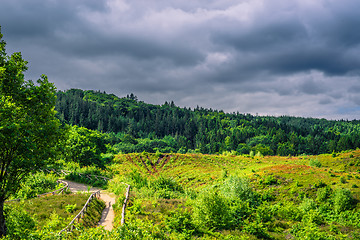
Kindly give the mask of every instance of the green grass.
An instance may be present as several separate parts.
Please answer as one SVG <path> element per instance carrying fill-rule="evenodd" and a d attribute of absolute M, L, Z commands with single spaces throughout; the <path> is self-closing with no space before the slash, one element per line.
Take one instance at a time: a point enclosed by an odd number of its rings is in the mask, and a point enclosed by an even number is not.
<path fill-rule="evenodd" d="M 116 216 L 114 230 L 110 232 L 97 228 L 90 228 L 97 217 L 89 215 L 89 225 L 86 218 L 82 221 L 84 225 L 78 231 L 63 237 L 65 239 L 225 239 L 357 239 L 360 235 L 360 158 L 360 150 L 315 156 L 282 157 L 274 156 L 257 157 L 192 154 L 153 154 L 145 153 L 116 155 L 111 166 L 107 167 L 115 175 L 108 188 L 118 196 L 117 203 L 114 207 Z M 56 213 L 63 219 L 70 218 L 71 213 L 66 212 L 66 208 L 71 209 L 70 204 L 83 205 L 65 200 L 55 200 L 40 203 L 39 209 L 32 212 L 36 216 L 47 213 L 45 225 L 54 220 L 51 214 L 57 208 L 65 213 Z M 120 226 L 121 209 L 126 187 L 122 182 L 131 184 L 130 200 L 126 214 L 126 226 Z M 92 207 L 98 214 L 102 208 L 101 202 Z M 220 224 L 213 222 L 211 218 L 222 220 Z M 32 208 L 37 204 L 33 203 L 25 208 Z"/>
<path fill-rule="evenodd" d="M 34 218 L 37 224 L 37 229 L 40 229 L 45 226 L 48 226 L 51 221 L 59 220 L 59 224 L 54 224 L 56 225 L 52 230 L 60 230 L 68 225 L 73 218 L 75 217 L 85 204 L 90 194 L 66 194 L 62 195 L 53 195 L 16 202 L 6 203 L 7 207 L 11 210 L 13 208 L 22 208 L 26 210 L 28 214 Z M 101 217 L 101 213 L 105 205 L 103 201 L 97 200 L 92 201 L 85 217 L 81 222 L 84 222 L 84 226 L 95 226 Z"/>
<path fill-rule="evenodd" d="M 120 181 L 126 182 L 135 186 L 142 186 L 132 188 L 127 221 L 141 228 L 139 221 L 166 229 L 153 234 L 164 235 L 170 239 L 176 239 L 181 237 L 213 239 L 230 237 L 228 239 L 257 239 L 253 236 L 272 239 L 284 239 L 287 235 L 305 239 L 309 233 L 315 236 L 335 236 L 335 239 L 345 239 L 349 237 L 353 237 L 360 232 L 360 220 L 351 220 L 351 215 L 358 216 L 360 208 L 360 191 L 359 187 L 360 171 L 360 150 L 333 155 L 327 154 L 315 156 L 282 157 L 276 156 L 254 157 L 193 154 L 167 154 L 161 155 L 145 153 L 139 154 L 126 154 L 116 155 L 112 169 L 116 174 L 112 187 Z M 237 176 L 249 178 L 252 188 L 261 198 L 260 205 L 252 210 L 255 217 L 246 218 L 247 223 L 245 228 L 210 231 L 195 229 L 183 232 L 177 232 L 167 229 L 175 212 L 187 211 L 191 213 L 198 194 L 206 189 L 212 189 L 217 190 L 228 176 Z M 341 189 L 349 189 L 356 202 L 352 213 L 346 212 L 341 217 L 332 211 L 335 192 Z M 181 186 L 183 191 L 162 195 L 158 193 L 168 189 L 154 189 L 153 184 L 160 178 L 166 178 L 172 180 Z M 313 199 L 315 208 L 314 212 L 302 212 L 301 208 L 305 203 L 306 199 Z M 326 185 L 331 189 L 330 195 L 318 203 L 318 194 Z M 272 212 L 271 216 L 265 217 L 261 211 Z M 139 177 L 133 178 L 135 172 Z M 301 216 L 296 218 L 294 214 Z"/>

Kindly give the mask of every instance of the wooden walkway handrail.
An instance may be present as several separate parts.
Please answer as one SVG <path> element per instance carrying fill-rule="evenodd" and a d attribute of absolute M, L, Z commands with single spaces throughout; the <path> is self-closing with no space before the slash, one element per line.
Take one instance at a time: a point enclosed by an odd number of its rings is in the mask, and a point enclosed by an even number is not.
<path fill-rule="evenodd" d="M 111 180 L 110 178 L 98 175 L 94 175 L 90 174 L 80 173 L 64 170 L 58 170 L 54 169 L 50 168 L 52 169 L 43 169 L 49 173 L 52 172 L 59 175 L 64 174 L 64 175 L 68 175 L 72 173 L 78 174 L 80 176 L 84 175 L 85 176 L 88 178 L 93 177 L 97 179 L 97 181 L 99 177 L 100 178 L 104 180 L 110 181 Z"/>
<path fill-rule="evenodd" d="M 122 183 L 127 185 L 127 188 L 124 201 L 122 209 L 122 212 L 121 225 L 124 225 L 125 223 L 125 213 L 127 205 L 127 203 L 129 199 L 130 187 L 132 187 L 128 184 L 121 182 Z"/>
<path fill-rule="evenodd" d="M 94 197 L 99 197 L 100 195 L 100 191 L 102 190 L 99 190 L 91 194 L 81 211 L 77 214 L 67 226 L 58 233 L 59 235 L 65 231 L 69 231 L 68 232 L 73 230 L 75 221 L 78 220 L 78 223 L 82 217 L 83 218 L 87 210 L 87 208 L 91 201 Z"/>
<path fill-rule="evenodd" d="M 57 191 L 58 192 L 59 192 L 58 194 L 64 193 L 62 192 L 68 188 L 68 183 L 64 181 L 60 180 L 57 180 L 58 183 L 61 183 L 65 185 L 65 186 L 59 189 L 55 190 L 54 191 L 41 194 L 38 195 L 32 198 L 34 198 L 39 197 L 47 195 L 55 195 Z M 6 202 L 19 201 L 23 199 L 18 198 L 20 199 L 15 199 L 4 201 Z"/>

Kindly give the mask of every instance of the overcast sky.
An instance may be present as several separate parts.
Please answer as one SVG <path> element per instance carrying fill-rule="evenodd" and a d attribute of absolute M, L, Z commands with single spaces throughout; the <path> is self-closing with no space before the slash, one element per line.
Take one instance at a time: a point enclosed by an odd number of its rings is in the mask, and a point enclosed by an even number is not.
<path fill-rule="evenodd" d="M 132 92 L 141 100 L 149 103 L 158 104 L 173 100 L 177 106 L 195 107 L 199 106 L 231 112 L 249 113 L 263 115 L 284 115 L 338 119 L 360 119 L 360 0 L 217 0 L 45 0 L 1 0 L 0 11 L 0 23 L 9 54 L 19 50 L 30 64 L 25 78 L 36 80 L 42 74 L 46 74 L 59 90 L 74 88 L 101 90 L 123 97 Z"/>

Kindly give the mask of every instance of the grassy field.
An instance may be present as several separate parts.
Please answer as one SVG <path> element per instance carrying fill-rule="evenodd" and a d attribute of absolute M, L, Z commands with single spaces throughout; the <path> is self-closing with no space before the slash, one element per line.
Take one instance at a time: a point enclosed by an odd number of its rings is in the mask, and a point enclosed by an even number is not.
<path fill-rule="evenodd" d="M 111 169 L 117 174 L 110 188 L 119 195 L 118 202 L 122 201 L 125 187 L 117 183 L 126 182 L 132 185 L 131 198 L 127 219 L 128 227 L 135 226 L 140 235 L 161 239 L 286 239 L 359 239 L 360 235 L 360 187 L 360 150 L 348 152 L 315 156 L 282 157 L 274 156 L 261 157 L 190 154 L 129 154 L 117 155 Z M 240 191 L 249 193 L 246 199 Z M 221 216 L 228 214 L 226 218 Z"/>

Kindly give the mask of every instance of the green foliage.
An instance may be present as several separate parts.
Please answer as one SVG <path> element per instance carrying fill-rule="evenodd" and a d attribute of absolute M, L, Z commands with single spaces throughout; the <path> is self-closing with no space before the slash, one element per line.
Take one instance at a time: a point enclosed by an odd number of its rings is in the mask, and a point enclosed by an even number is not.
<path fill-rule="evenodd" d="M 109 164 L 114 158 L 114 154 L 110 153 L 104 153 L 106 154 L 101 154 L 102 161 L 107 164 Z"/>
<path fill-rule="evenodd" d="M 351 209 L 354 207 L 355 201 L 349 189 L 338 189 L 335 193 L 333 201 L 334 201 L 334 208 L 337 213 L 339 213 L 343 211 Z"/>
<path fill-rule="evenodd" d="M 72 205 L 70 204 L 65 205 L 65 210 L 69 213 L 73 213 L 77 206 L 76 203 Z"/>
<path fill-rule="evenodd" d="M 306 224 L 300 223 L 302 224 L 296 224 L 292 226 L 291 233 L 296 239 L 305 239 L 324 240 L 329 240 L 346 239 L 346 237 L 339 238 L 332 235 L 332 234 L 319 230 L 318 226 L 315 224 Z"/>
<path fill-rule="evenodd" d="M 71 173 L 65 176 L 65 179 L 82 183 L 90 185 L 95 187 L 99 187 L 106 188 L 108 183 L 108 180 L 101 178 L 100 176 L 104 177 L 111 178 L 111 176 L 108 171 L 100 169 L 95 166 L 86 166 L 81 168 L 78 164 L 71 162 L 73 163 L 67 163 L 67 170 L 72 172 Z"/>
<path fill-rule="evenodd" d="M 24 178 L 32 172 L 37 171 L 55 158 L 57 152 L 55 147 L 62 133 L 59 120 L 55 116 L 55 112 L 54 108 L 56 99 L 55 92 L 55 86 L 49 82 L 46 76 L 42 75 L 35 85 L 31 80 L 27 81 L 24 78 L 24 73 L 27 69 L 27 62 L 22 59 L 22 55 L 18 52 L 8 56 L 5 51 L 5 42 L 1 39 L 2 35 L 0 32 L 0 144 L 0 165 L 1 163 L 0 180 L 0 237 L 6 235 L 6 228 L 2 208 L 4 201 L 12 195 L 15 194 Z"/>
<path fill-rule="evenodd" d="M 58 100 L 56 106 L 59 119 L 64 122 L 94 130 L 105 132 L 111 137 L 111 144 L 115 145 L 113 151 L 117 153 L 145 152 L 176 152 L 183 153 L 197 151 L 203 153 L 218 153 L 235 151 L 241 154 L 260 153 L 260 155 L 272 155 L 277 154 L 282 156 L 308 154 L 330 153 L 360 147 L 359 121 L 331 121 L 323 119 L 301 118 L 284 116 L 280 117 L 260 116 L 253 116 L 249 114 L 229 113 L 210 109 L 198 108 L 194 109 L 180 108 L 172 104 L 157 105 L 147 104 L 134 98 L 120 98 L 112 94 L 108 94 L 97 91 L 85 91 L 77 89 L 71 89 L 65 92 L 57 92 Z"/>
<path fill-rule="evenodd" d="M 318 167 L 318 168 L 322 167 L 322 166 L 321 162 L 317 159 L 311 159 L 309 163 L 310 166 L 314 167 Z"/>
<path fill-rule="evenodd" d="M 305 213 L 309 212 L 311 210 L 315 210 L 317 207 L 317 205 L 313 199 L 309 198 L 307 198 L 303 199 L 303 200 L 299 206 L 300 209 Z"/>
<path fill-rule="evenodd" d="M 22 182 L 20 188 L 17 193 L 12 196 L 13 199 L 25 199 L 32 198 L 40 194 L 50 192 L 61 187 L 57 182 L 58 177 L 52 174 L 46 174 L 42 172 L 38 172 L 38 173 L 31 175 L 28 176 L 24 182 Z"/>
<path fill-rule="evenodd" d="M 229 224 L 231 220 L 230 209 L 229 205 L 227 204 L 227 200 L 221 195 L 214 191 L 204 191 L 197 199 L 194 205 L 194 220 L 197 225 L 202 228 L 206 229 L 210 229 L 214 228 L 218 229 L 222 229 L 226 228 Z"/>
<path fill-rule="evenodd" d="M 279 184 L 279 182 L 277 178 L 275 176 L 271 175 L 267 175 L 266 177 L 260 180 L 260 184 L 267 185 L 274 185 Z"/>
<path fill-rule="evenodd" d="M 186 238 L 190 238 L 193 232 L 196 231 L 196 227 L 193 222 L 191 213 L 188 211 L 184 209 L 179 208 L 179 209 L 172 211 L 169 215 L 165 220 L 166 228 L 170 230 L 170 231 L 174 231 L 182 234 L 182 237 Z"/>
<path fill-rule="evenodd" d="M 263 224 L 262 222 L 245 222 L 244 227 L 244 232 L 246 232 L 257 237 L 261 239 L 271 239 L 270 235 L 267 233 L 267 229 Z"/>
<path fill-rule="evenodd" d="M 323 188 L 320 188 L 317 190 L 316 199 L 319 203 L 327 201 L 332 193 L 332 189 L 328 186 L 327 186 Z"/>
<path fill-rule="evenodd" d="M 69 136 L 66 142 L 65 153 L 65 157 L 69 162 L 73 161 L 78 163 L 82 166 L 96 165 L 97 167 L 104 168 L 104 163 L 102 160 L 101 154 L 106 152 L 106 148 L 105 143 L 103 138 L 99 132 L 76 126 L 73 126 L 70 130 Z"/>
<path fill-rule="evenodd" d="M 280 205 L 280 206 L 277 212 L 277 213 L 282 219 L 286 219 L 294 221 L 301 221 L 303 217 L 304 213 L 301 209 L 292 203 L 286 203 L 288 204 Z"/>
<path fill-rule="evenodd" d="M 144 187 L 148 186 L 148 182 L 147 178 L 143 177 L 140 173 L 136 171 L 133 171 L 126 176 L 127 182 L 133 186 L 134 187 L 140 189 L 143 187 Z"/>
<path fill-rule="evenodd" d="M 59 216 L 55 210 L 53 211 L 52 211 L 47 222 L 44 227 L 44 228 L 48 230 L 55 231 L 60 229 L 63 228 L 64 224 L 64 219 L 66 222 L 66 220 Z M 68 213 L 73 213 L 71 212 L 67 210 Z M 71 210 L 74 211 L 74 210 L 75 209 Z M 76 208 L 76 203 L 75 206 Z"/>
<path fill-rule="evenodd" d="M 80 209 L 86 202 L 89 196 L 84 194 L 75 194 L 73 195 L 58 195 L 36 198 L 22 202 L 14 202 L 5 205 L 5 210 L 8 229 L 8 235 L 6 239 L 59 239 L 58 232 L 70 223 Z M 82 226 L 89 227 L 95 227 L 101 218 L 101 214 L 105 206 L 104 202 L 97 199 L 93 199 L 90 204 L 84 217 L 80 222 Z M 69 239 L 65 236 L 69 234 L 63 234 L 61 239 Z M 75 237 L 77 235 L 72 235 L 73 240 Z M 77 228 L 81 227 L 77 224 Z"/>
<path fill-rule="evenodd" d="M 177 191 L 182 192 L 183 190 L 181 186 L 177 184 L 177 183 L 174 179 L 162 176 L 160 176 L 151 183 L 149 184 L 156 190 L 164 189 L 172 191 Z"/>
<path fill-rule="evenodd" d="M 340 182 L 343 184 L 347 183 L 346 182 L 346 180 L 344 176 L 341 176 L 340 178 Z"/>
<path fill-rule="evenodd" d="M 250 185 L 249 179 L 245 178 L 241 178 L 237 176 L 229 176 L 224 182 L 221 186 L 221 193 L 225 196 L 230 199 L 238 199 L 242 201 L 248 201 L 252 202 L 254 199 L 254 194 Z"/>
<path fill-rule="evenodd" d="M 35 230 L 37 223 L 35 219 L 25 210 L 23 206 L 20 205 L 16 208 L 11 208 L 7 206 L 5 208 L 5 212 L 7 225 L 8 235 L 7 237 L 10 239 L 26 239 L 29 235 L 29 234 Z"/>
<path fill-rule="evenodd" d="M 162 198 L 169 199 L 176 196 L 179 193 L 183 193 L 184 191 L 183 189 L 174 179 L 161 176 L 149 183 L 149 187 L 156 191 L 155 192 L 155 193 L 157 197 Z"/>

